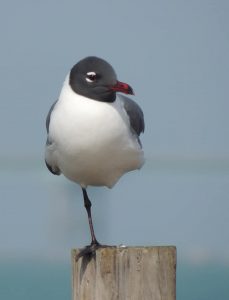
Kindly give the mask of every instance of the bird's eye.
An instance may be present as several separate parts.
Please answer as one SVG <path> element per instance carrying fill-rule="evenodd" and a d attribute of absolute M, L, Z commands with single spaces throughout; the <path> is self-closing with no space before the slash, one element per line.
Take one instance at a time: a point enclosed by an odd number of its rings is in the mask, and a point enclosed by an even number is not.
<path fill-rule="evenodd" d="M 86 81 L 92 83 L 90 82 L 94 82 L 96 80 L 97 76 L 98 75 L 94 72 L 88 72 L 86 75 Z"/>

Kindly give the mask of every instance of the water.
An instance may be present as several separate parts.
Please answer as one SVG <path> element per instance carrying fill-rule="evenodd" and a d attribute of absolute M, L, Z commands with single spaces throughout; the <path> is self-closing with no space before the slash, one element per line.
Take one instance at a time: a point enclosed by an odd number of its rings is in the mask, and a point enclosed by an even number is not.
<path fill-rule="evenodd" d="M 229 266 L 225 266 L 220 264 L 212 263 L 200 266 L 183 264 L 178 265 L 177 280 L 177 300 L 213 300 L 217 299 L 224 300 L 229 299 Z"/>
<path fill-rule="evenodd" d="M 71 268 L 69 264 L 51 264 L 32 262 L 22 262 L 8 263 L 0 263 L 0 299 L 9 300 L 15 299 L 20 300 L 25 300 L 29 299 L 38 300 L 42 299 L 45 300 L 55 299 L 56 300 L 71 299 Z M 223 300 L 227 300 L 229 296 L 229 267 L 215 264 L 209 264 L 202 266 L 196 266 L 184 264 L 178 264 L 177 277 L 177 300 L 197 300 L 213 300 L 218 299 Z"/>
<path fill-rule="evenodd" d="M 7 263 L 2 262 L 0 265 L 0 299 L 5 300 L 10 300 L 14 299 L 21 300 L 31 299 L 35 300 L 66 299 L 71 299 L 71 295 L 70 266 L 66 264 L 49 264 L 42 262 L 39 263 L 30 261 L 19 261 L 21 262 Z"/>

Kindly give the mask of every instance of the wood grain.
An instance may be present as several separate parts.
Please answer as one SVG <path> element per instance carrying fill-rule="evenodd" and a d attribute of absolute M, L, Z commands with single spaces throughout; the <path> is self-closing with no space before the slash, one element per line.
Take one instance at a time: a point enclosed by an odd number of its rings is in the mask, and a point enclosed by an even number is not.
<path fill-rule="evenodd" d="M 73 300 L 151 300 L 176 300 L 176 248 L 173 246 L 164 246 L 162 247 L 108 247 L 98 249 L 93 257 L 86 256 L 76 261 L 76 257 L 81 249 L 76 249 L 72 250 L 72 260 L 73 274 L 72 278 L 73 290 Z"/>

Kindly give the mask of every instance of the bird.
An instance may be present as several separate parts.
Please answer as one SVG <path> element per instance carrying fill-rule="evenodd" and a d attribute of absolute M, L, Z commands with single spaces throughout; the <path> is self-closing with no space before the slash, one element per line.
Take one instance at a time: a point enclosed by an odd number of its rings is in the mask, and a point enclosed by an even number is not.
<path fill-rule="evenodd" d="M 119 81 L 113 68 L 108 62 L 101 58 L 94 56 L 88 56 L 75 64 L 67 75 L 63 84 L 58 100 L 54 102 L 49 111 L 46 120 L 47 138 L 45 148 L 45 162 L 49 171 L 55 175 L 63 174 L 68 179 L 76 183 L 81 187 L 85 206 L 87 213 L 91 237 L 91 243 L 83 249 L 79 256 L 95 252 L 96 249 L 103 246 L 98 241 L 95 235 L 92 218 L 91 209 L 91 202 L 88 196 L 87 189 L 88 186 L 105 186 L 111 189 L 123 174 L 141 168 L 145 161 L 142 145 L 139 136 L 144 132 L 145 126 L 143 111 L 135 101 L 124 95 L 134 95 L 134 91 L 129 84 Z"/>

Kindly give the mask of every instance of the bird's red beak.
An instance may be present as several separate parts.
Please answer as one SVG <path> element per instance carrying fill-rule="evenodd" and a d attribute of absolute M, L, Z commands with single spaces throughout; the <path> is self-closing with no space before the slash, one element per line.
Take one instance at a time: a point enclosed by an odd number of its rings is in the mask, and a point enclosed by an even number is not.
<path fill-rule="evenodd" d="M 134 92 L 131 86 L 125 83 L 118 81 L 117 81 L 115 85 L 111 87 L 111 90 L 118 92 L 122 92 L 122 93 L 134 95 Z"/>

